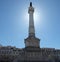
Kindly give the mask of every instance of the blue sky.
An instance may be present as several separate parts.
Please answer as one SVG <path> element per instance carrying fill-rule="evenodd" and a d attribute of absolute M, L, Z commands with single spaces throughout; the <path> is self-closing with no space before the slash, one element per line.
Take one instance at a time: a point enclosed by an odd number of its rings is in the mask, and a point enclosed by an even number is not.
<path fill-rule="evenodd" d="M 28 21 L 28 16 L 26 16 L 26 14 L 28 14 L 28 9 L 30 1 L 33 3 L 33 7 L 34 7 L 36 11 L 37 9 L 38 14 L 36 14 L 40 16 L 38 17 L 37 21 L 35 22 L 35 27 L 36 37 L 40 38 L 41 39 L 40 44 L 41 49 L 43 47 L 60 49 L 60 0 L 0 0 L 0 44 L 4 46 L 11 45 L 11 46 L 15 46 L 19 48 L 21 48 L 25 47 L 24 40 L 24 39 L 28 37 L 28 23 L 29 19 Z M 36 24 L 36 23 L 37 22 L 39 23 Z M 25 19 L 25 15 L 26 17 Z"/>

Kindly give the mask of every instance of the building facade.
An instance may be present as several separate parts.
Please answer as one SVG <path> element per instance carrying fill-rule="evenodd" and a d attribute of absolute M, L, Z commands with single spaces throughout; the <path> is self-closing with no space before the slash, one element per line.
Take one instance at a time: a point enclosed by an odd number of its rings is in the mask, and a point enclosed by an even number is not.
<path fill-rule="evenodd" d="M 35 32 L 34 21 L 33 14 L 34 16 L 34 9 L 32 5 L 32 2 L 30 2 L 30 5 L 28 9 L 29 19 L 29 27 L 28 36 L 25 40 L 24 38 L 25 48 L 20 48 L 22 49 L 10 46 L 0 46 L 0 62 L 60 62 L 60 50 L 53 48 L 40 48 L 40 39 L 35 36 Z"/>

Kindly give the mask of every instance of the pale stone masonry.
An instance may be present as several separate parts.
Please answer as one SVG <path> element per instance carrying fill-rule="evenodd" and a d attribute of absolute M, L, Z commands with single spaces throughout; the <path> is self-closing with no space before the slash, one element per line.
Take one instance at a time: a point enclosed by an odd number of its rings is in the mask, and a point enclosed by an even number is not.
<path fill-rule="evenodd" d="M 34 9 L 32 5 L 32 2 L 30 2 L 30 5 L 28 9 L 29 19 L 29 34 L 28 38 L 25 39 L 25 47 L 31 47 L 29 46 L 34 47 L 40 47 L 40 39 L 36 38 L 35 33 L 34 20 L 34 16 L 33 18 L 34 13 Z"/>
<path fill-rule="evenodd" d="M 36 62 L 34 61 L 39 62 L 43 62 L 41 61 L 46 62 L 50 62 L 48 61 L 55 62 L 60 62 L 60 50 L 59 50 L 52 48 L 44 48 L 32 47 L 28 47 L 21 49 L 9 46 L 5 46 L 3 47 L 4 46 L 0 47 L 0 62 L 30 62 L 28 61 L 33 62 L 31 61 Z"/>
<path fill-rule="evenodd" d="M 34 21 L 33 15 L 34 13 L 34 9 L 32 5 L 32 2 L 30 2 L 30 5 L 28 9 L 29 17 L 29 32 L 28 30 L 29 34 L 28 36 L 25 40 L 24 38 L 25 46 L 25 48 L 18 48 L 10 46 L 0 46 L 0 62 L 60 62 L 60 50 L 59 49 L 51 48 L 40 48 L 40 39 L 35 36 L 35 32 Z"/>

